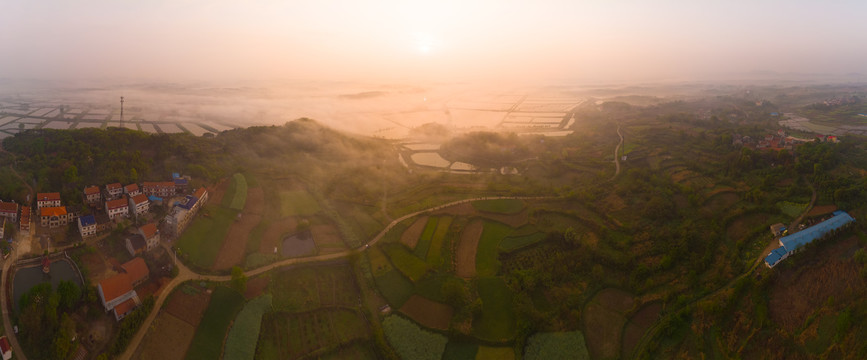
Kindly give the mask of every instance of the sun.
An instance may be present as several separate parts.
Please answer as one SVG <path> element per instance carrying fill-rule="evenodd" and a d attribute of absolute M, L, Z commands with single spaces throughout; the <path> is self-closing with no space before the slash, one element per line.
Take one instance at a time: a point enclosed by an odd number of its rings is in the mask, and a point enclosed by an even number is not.
<path fill-rule="evenodd" d="M 419 53 L 425 55 L 430 53 L 435 50 L 437 42 L 435 38 L 431 33 L 427 32 L 418 32 L 413 35 L 413 42 L 416 49 Z"/>

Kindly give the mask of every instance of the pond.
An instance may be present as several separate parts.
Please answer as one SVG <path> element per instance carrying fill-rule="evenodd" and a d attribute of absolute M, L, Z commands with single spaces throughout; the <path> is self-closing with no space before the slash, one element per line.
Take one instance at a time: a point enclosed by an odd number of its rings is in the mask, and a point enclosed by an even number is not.
<path fill-rule="evenodd" d="M 50 270 L 49 274 L 43 274 L 41 265 L 37 265 L 18 269 L 15 273 L 13 284 L 13 297 L 15 309 L 18 309 L 19 303 L 21 296 L 35 286 L 43 282 L 51 282 L 55 291 L 60 281 L 72 281 L 81 286 L 82 284 L 77 271 L 74 266 L 69 260 L 61 258 L 53 261 L 50 266 Z"/>
<path fill-rule="evenodd" d="M 287 257 L 297 257 L 311 255 L 315 252 L 315 245 L 311 231 L 305 231 L 300 233 L 291 235 L 285 237 L 282 244 L 282 256 Z"/>

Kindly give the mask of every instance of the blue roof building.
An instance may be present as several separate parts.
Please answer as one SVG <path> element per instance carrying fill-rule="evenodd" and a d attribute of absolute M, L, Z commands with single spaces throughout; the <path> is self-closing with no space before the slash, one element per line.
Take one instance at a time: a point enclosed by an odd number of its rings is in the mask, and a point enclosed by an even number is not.
<path fill-rule="evenodd" d="M 175 204 L 179 207 L 189 210 L 195 205 L 198 200 L 199 199 L 193 196 L 187 195 L 182 201 Z"/>
<path fill-rule="evenodd" d="M 82 226 L 89 226 L 94 225 L 96 224 L 96 220 L 94 215 L 87 215 L 79 217 L 79 220 Z"/>
<path fill-rule="evenodd" d="M 833 231 L 840 229 L 856 220 L 847 213 L 842 211 L 835 211 L 832 218 L 815 225 L 796 233 L 780 238 L 779 241 L 782 246 L 774 250 L 765 258 L 765 262 L 768 267 L 774 266 L 800 248 L 813 241 L 821 238 Z"/>

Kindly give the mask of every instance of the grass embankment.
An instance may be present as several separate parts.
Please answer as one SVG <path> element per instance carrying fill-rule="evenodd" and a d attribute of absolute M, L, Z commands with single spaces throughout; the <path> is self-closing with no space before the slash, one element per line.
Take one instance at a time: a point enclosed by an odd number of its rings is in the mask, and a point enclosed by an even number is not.
<path fill-rule="evenodd" d="M 490 221 L 485 221 L 484 228 L 478 246 L 476 256 L 476 265 L 477 275 L 481 277 L 494 276 L 499 272 L 500 264 L 498 257 L 498 249 L 501 240 L 512 232 L 512 228 L 504 224 Z"/>
<path fill-rule="evenodd" d="M 232 178 L 229 188 L 224 196 L 224 205 L 232 209 L 240 211 L 243 210 L 246 203 L 248 186 L 245 176 L 239 173 L 235 173 Z"/>
<path fill-rule="evenodd" d="M 235 316 L 244 306 L 245 301 L 243 295 L 232 289 L 222 286 L 218 286 L 214 291 L 209 304 L 197 329 L 186 355 L 186 359 L 190 360 L 197 359 L 207 360 L 220 358 L 223 347 L 223 342 L 228 328 Z"/>

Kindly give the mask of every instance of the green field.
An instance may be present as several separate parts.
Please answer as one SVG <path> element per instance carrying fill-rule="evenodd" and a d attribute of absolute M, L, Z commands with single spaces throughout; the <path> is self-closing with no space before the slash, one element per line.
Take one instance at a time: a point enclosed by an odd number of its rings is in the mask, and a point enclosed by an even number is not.
<path fill-rule="evenodd" d="M 585 342 L 583 334 L 579 331 L 571 332 L 549 333 L 538 333 L 529 337 L 525 346 L 523 359 L 530 360 L 565 359 L 584 360 L 590 358 Z"/>
<path fill-rule="evenodd" d="M 217 206 L 206 206 L 202 210 L 195 218 L 183 233 L 178 241 L 178 246 L 181 251 L 180 255 L 188 259 L 197 266 L 204 268 L 210 268 L 213 264 L 221 248 L 227 232 L 237 215 L 237 211 Z"/>
<path fill-rule="evenodd" d="M 785 201 L 777 204 L 783 214 L 793 218 L 797 217 L 807 208 L 808 204 L 801 204 Z"/>
<path fill-rule="evenodd" d="M 384 244 L 383 249 L 389 258 L 392 264 L 412 281 L 416 281 L 422 278 L 429 268 L 426 262 L 416 257 L 403 246 L 399 244 Z"/>
<path fill-rule="evenodd" d="M 499 341 L 508 340 L 514 337 L 516 333 L 516 320 L 513 311 L 512 293 L 503 280 L 495 277 L 478 278 L 478 289 L 482 302 L 482 308 L 481 315 L 474 319 L 473 324 L 473 335 L 483 340 L 492 341 Z"/>
<path fill-rule="evenodd" d="M 244 359 L 251 360 L 254 358 L 262 320 L 262 316 L 271 309 L 272 298 L 270 294 L 266 294 L 248 302 L 236 317 L 227 337 L 224 356 L 225 359 Z"/>
<path fill-rule="evenodd" d="M 499 347 L 479 346 L 477 354 L 475 358 L 477 360 L 506 360 L 515 359 L 515 355 L 513 349 L 509 347 Z"/>
<path fill-rule="evenodd" d="M 343 308 L 329 308 L 300 313 L 274 312 L 266 314 L 262 320 L 262 330 L 259 336 L 255 359 L 294 359 L 305 358 L 311 354 L 337 348 L 342 344 L 346 344 L 369 336 L 368 324 L 355 311 Z"/>
<path fill-rule="evenodd" d="M 414 287 L 412 282 L 407 279 L 397 270 L 390 270 L 382 275 L 375 277 L 375 281 L 378 288 L 383 297 L 395 308 L 400 308 L 413 294 Z"/>
<path fill-rule="evenodd" d="M 478 246 L 476 256 L 476 268 L 478 276 L 482 277 L 489 276 L 495 276 L 499 270 L 500 264 L 498 257 L 498 250 L 500 242 L 503 239 L 513 231 L 509 226 L 498 222 L 486 221 L 484 227 Z"/>
<path fill-rule="evenodd" d="M 500 242 L 499 246 L 500 250 L 508 252 L 520 249 L 545 239 L 546 234 L 541 232 L 534 232 L 527 234 L 513 234 L 506 237 Z"/>
<path fill-rule="evenodd" d="M 221 286 L 217 286 L 214 291 L 209 304 L 197 329 L 186 355 L 186 359 L 202 359 L 204 360 L 220 358 L 223 347 L 223 341 L 229 326 L 237 313 L 244 307 L 244 296 L 232 289 Z"/>
<path fill-rule="evenodd" d="M 368 257 L 370 264 L 371 271 L 372 271 L 374 276 L 381 276 L 388 272 L 393 270 L 393 267 L 388 259 L 382 251 L 379 246 L 370 247 L 365 253 Z"/>
<path fill-rule="evenodd" d="M 447 344 L 442 358 L 452 360 L 473 360 L 475 359 L 479 349 L 478 345 L 474 343 L 450 340 Z"/>
<path fill-rule="evenodd" d="M 325 306 L 356 306 L 358 302 L 359 291 L 354 276 L 348 266 L 329 265 L 331 266 L 313 266 L 279 271 L 274 274 L 269 284 L 269 289 L 273 297 L 273 306 L 275 310 L 290 311 L 304 311 L 316 309 Z"/>
<path fill-rule="evenodd" d="M 512 199 L 497 199 L 495 200 L 483 200 L 472 202 L 472 206 L 478 211 L 502 214 L 514 214 L 518 213 L 524 209 L 525 204 L 522 200 Z"/>
<path fill-rule="evenodd" d="M 421 328 L 413 322 L 395 314 L 386 317 L 382 323 L 383 328 L 386 337 L 389 343 L 402 359 L 425 360 L 437 360 L 441 359 L 445 349 L 448 340 L 445 336 L 428 331 Z"/>
<path fill-rule="evenodd" d="M 428 251 L 431 245 L 432 240 L 438 224 L 439 218 L 435 217 L 430 217 L 427 222 L 418 242 L 413 252 L 415 256 L 421 259 L 426 259 Z"/>
<path fill-rule="evenodd" d="M 445 239 L 453 219 L 454 218 L 445 216 L 440 218 L 437 224 L 436 230 L 433 235 L 430 248 L 427 254 L 427 263 L 433 267 L 439 266 L 443 261 L 442 247 L 443 247 Z"/>
<path fill-rule="evenodd" d="M 307 192 L 302 190 L 292 190 L 288 191 L 281 191 L 277 193 L 280 201 L 280 212 L 282 217 L 293 216 L 308 216 L 313 215 L 319 212 L 322 209 L 316 199 Z"/>
<path fill-rule="evenodd" d="M 233 175 L 229 188 L 224 196 L 224 201 L 223 199 L 224 206 L 237 210 L 243 210 L 246 202 L 248 186 L 246 179 L 243 174 L 237 173 Z M 230 193 L 232 196 L 228 196 Z"/>

